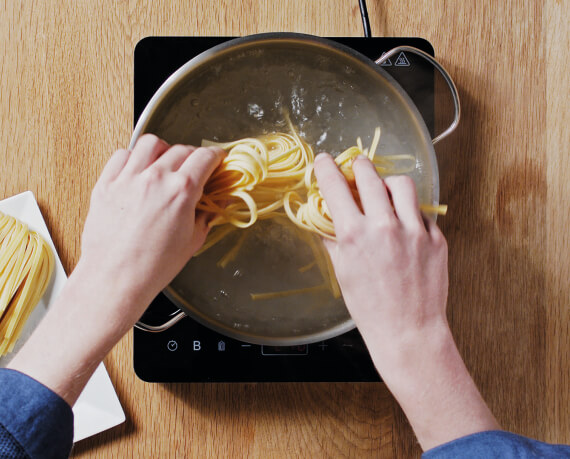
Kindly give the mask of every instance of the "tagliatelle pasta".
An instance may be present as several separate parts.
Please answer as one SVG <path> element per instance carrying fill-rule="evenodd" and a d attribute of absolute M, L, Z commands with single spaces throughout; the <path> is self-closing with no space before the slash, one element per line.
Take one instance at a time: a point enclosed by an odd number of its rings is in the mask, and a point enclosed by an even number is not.
<path fill-rule="evenodd" d="M 314 153 L 311 147 L 299 137 L 287 116 L 290 133 L 275 133 L 223 143 L 204 140 L 202 146 L 218 146 L 227 151 L 227 156 L 209 179 L 197 208 L 215 215 L 210 226 L 221 226 L 210 233 L 206 242 L 197 255 L 207 250 L 236 229 L 250 227 L 258 220 L 272 218 L 287 218 L 303 231 L 298 232 L 298 237 L 308 245 L 314 257 L 314 262 L 298 269 L 302 272 L 317 266 L 324 280 L 323 284 L 305 288 L 281 291 L 249 294 L 253 300 L 262 300 L 315 292 L 328 288 L 335 299 L 341 295 L 330 257 L 310 232 L 326 238 L 335 239 L 334 225 L 313 173 Z M 352 167 L 353 160 L 360 155 L 366 155 L 373 163 L 381 177 L 412 172 L 416 166 L 416 158 L 412 155 L 378 156 L 376 152 L 380 139 L 380 128 L 376 128 L 369 150 L 363 147 L 361 139 L 357 138 L 356 145 L 349 148 L 336 157 L 335 161 L 347 180 L 357 203 L 360 203 Z M 218 261 L 217 266 L 223 268 L 237 257 L 246 237 L 245 232 L 238 239 L 236 244 Z M 421 209 L 428 213 L 446 213 L 446 206 L 421 205 Z"/>
<path fill-rule="evenodd" d="M 286 193 L 303 187 L 305 172 L 313 162 L 314 155 L 312 150 L 294 131 L 290 134 L 282 133 L 267 134 L 256 138 L 247 138 L 227 143 L 218 143 L 203 141 L 202 146 L 218 145 L 229 153 L 207 182 L 203 196 L 197 206 L 198 209 L 210 212 L 216 216 L 210 224 L 212 226 L 228 223 L 241 228 L 249 227 L 259 219 L 273 217 L 283 211 L 283 201 Z"/>
<path fill-rule="evenodd" d="M 334 225 L 313 173 L 314 151 L 298 136 L 288 119 L 291 133 L 276 133 L 224 143 L 203 141 L 202 146 L 216 145 L 227 151 L 227 156 L 209 179 L 197 208 L 212 213 L 216 216 L 211 222 L 211 226 L 229 223 L 237 227 L 244 228 L 251 226 L 259 219 L 269 218 L 284 214 L 297 226 L 330 239 L 335 239 Z M 376 156 L 376 151 L 380 138 L 380 128 L 376 128 L 370 149 L 363 148 L 361 138 L 357 138 L 357 145 L 349 148 L 336 157 L 335 161 L 346 178 L 357 201 L 358 195 L 351 164 L 358 155 L 365 155 L 373 162 L 380 176 L 409 173 L 415 169 L 416 161 L 414 155 Z M 445 213 L 446 206 L 421 205 L 423 211 L 430 213 Z"/>
<path fill-rule="evenodd" d="M 0 357 L 11 352 L 22 331 L 24 324 L 44 293 L 49 283 L 54 267 L 54 257 L 50 248 L 44 239 L 36 233 L 29 230 L 27 226 L 15 218 L 4 214 L 0 212 Z"/>

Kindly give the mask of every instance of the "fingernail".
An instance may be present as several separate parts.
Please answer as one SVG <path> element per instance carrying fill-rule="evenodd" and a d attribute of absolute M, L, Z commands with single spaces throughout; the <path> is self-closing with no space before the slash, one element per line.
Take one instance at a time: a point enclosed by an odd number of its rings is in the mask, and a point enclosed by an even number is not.
<path fill-rule="evenodd" d="M 211 147 L 206 147 L 215 153 L 216 154 L 221 156 L 225 156 L 227 153 L 225 150 L 218 146 L 209 146 Z"/>
<path fill-rule="evenodd" d="M 331 155 L 325 152 L 320 152 L 315 158 L 314 162 L 320 161 L 324 158 Z"/>

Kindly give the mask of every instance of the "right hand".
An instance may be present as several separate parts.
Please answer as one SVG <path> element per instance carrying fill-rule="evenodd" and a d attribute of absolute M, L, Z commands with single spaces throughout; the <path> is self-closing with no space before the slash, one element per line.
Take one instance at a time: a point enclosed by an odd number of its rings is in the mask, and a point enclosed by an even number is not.
<path fill-rule="evenodd" d="M 424 450 L 476 432 L 498 429 L 498 424 L 479 393 L 456 347 L 446 319 L 446 306 L 448 285 L 447 262 L 447 246 L 444 236 L 435 224 L 421 215 L 414 183 L 409 177 L 395 176 L 382 181 L 369 159 L 358 157 L 352 164 L 362 209 L 356 203 L 345 179 L 329 155 L 318 155 L 314 167 L 319 186 L 331 213 L 337 238 L 336 242 L 325 240 L 348 309 L 360 331 L 378 371 L 406 414 Z"/>
<path fill-rule="evenodd" d="M 352 165 L 362 206 L 362 211 L 355 201 L 343 176 L 329 155 L 319 155 L 315 163 L 315 172 L 321 191 L 333 218 L 337 241 L 325 241 L 347 306 L 372 354 L 385 354 L 384 349 L 399 342 L 414 339 L 434 327 L 447 326 L 445 313 L 448 285 L 446 240 L 436 224 L 421 215 L 413 179 L 405 176 L 394 176 L 382 181 L 372 164 L 366 157 L 358 157 Z"/>

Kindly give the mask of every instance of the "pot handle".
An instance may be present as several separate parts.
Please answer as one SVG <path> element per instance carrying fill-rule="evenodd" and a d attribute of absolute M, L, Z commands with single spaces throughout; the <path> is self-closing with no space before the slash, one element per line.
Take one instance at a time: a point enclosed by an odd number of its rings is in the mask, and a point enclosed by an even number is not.
<path fill-rule="evenodd" d="M 168 329 L 178 322 L 182 319 L 186 317 L 186 313 L 179 309 L 171 314 L 169 319 L 165 322 L 159 325 L 150 325 L 145 323 L 141 321 L 137 321 L 134 327 L 144 331 L 149 332 L 155 333 L 164 331 Z"/>
<path fill-rule="evenodd" d="M 433 139 L 431 144 L 435 144 L 453 132 L 459 123 L 460 117 L 460 103 L 457 89 L 451 77 L 445 69 L 429 54 L 417 48 L 409 46 L 400 46 L 392 49 L 384 54 L 374 62 L 379 65 L 380 65 L 394 55 L 403 51 L 410 52 L 424 58 L 429 62 L 440 72 L 450 89 L 454 105 L 454 119 L 447 129 Z"/>

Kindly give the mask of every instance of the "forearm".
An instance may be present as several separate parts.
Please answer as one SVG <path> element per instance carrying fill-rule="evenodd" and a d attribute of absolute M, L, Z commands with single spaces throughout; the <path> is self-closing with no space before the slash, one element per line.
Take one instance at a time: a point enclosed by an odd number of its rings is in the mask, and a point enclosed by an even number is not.
<path fill-rule="evenodd" d="M 443 323 L 435 326 L 429 332 L 424 331 L 399 341 L 395 338 L 390 346 L 385 343 L 370 343 L 368 348 L 376 350 L 372 355 L 374 361 L 385 382 L 403 409 L 423 449 L 427 450 L 436 446 L 467 435 L 487 430 L 494 430 L 500 428 L 480 394 L 466 368 L 447 325 Z"/>
<path fill-rule="evenodd" d="M 131 326 L 136 318 L 122 317 L 116 313 L 118 303 L 147 301 L 146 298 L 136 297 L 133 292 L 122 286 L 123 280 L 103 270 L 84 265 L 80 263 L 69 278 L 62 292 L 26 344 L 14 358 L 9 366 L 30 376 L 47 386 L 67 401 L 70 405 L 74 404 L 85 385 L 101 361 L 114 345 Z M 129 308 L 134 311 L 141 308 Z"/>

